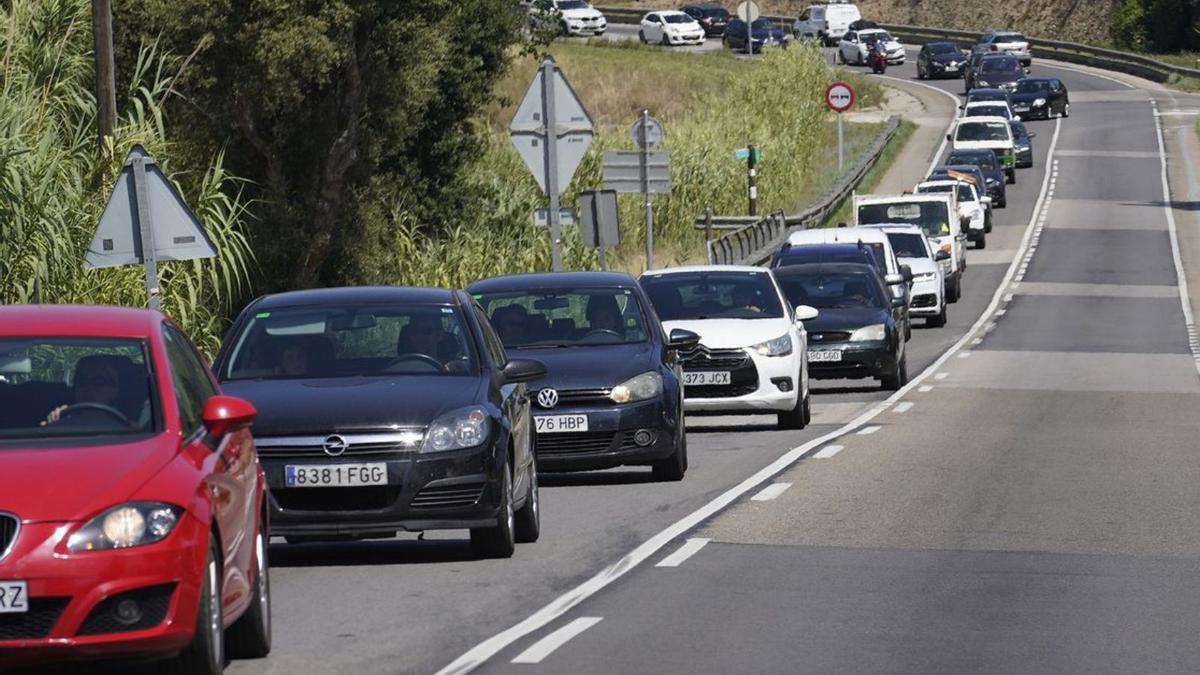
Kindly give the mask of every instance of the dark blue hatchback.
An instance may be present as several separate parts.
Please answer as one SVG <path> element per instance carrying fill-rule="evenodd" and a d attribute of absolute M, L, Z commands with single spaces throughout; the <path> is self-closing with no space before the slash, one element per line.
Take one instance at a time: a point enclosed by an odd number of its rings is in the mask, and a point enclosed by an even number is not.
<path fill-rule="evenodd" d="M 668 340 L 649 300 L 631 275 L 614 273 L 584 272 L 513 275 L 482 280 L 466 289 L 485 310 L 510 355 L 542 361 L 548 369 L 545 377 L 529 384 L 534 403 L 535 445 L 539 466 L 546 471 L 592 470 L 624 465 L 650 465 L 658 480 L 681 480 L 688 465 L 683 421 L 681 373 L 675 352 L 693 347 L 700 339 L 693 333 L 676 329 Z"/>

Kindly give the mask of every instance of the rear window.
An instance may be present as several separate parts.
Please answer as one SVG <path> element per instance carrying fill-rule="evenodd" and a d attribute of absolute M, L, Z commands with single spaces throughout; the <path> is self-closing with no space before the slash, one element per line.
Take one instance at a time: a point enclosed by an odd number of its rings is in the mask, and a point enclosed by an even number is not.
<path fill-rule="evenodd" d="M 919 226 L 927 235 L 938 236 L 950 234 L 948 207 L 944 201 L 915 201 L 880 204 L 861 204 L 858 208 L 858 224 L 865 225 L 894 223 L 899 224 L 913 224 Z"/>
<path fill-rule="evenodd" d="M 928 258 L 928 251 L 926 247 L 924 235 L 912 233 L 889 232 L 888 235 L 889 240 L 895 253 L 898 258 Z"/>
<path fill-rule="evenodd" d="M 1003 33 L 996 35 L 993 41 L 997 43 L 1002 43 L 1025 42 L 1027 41 L 1026 37 L 1022 34 L 1018 33 Z"/>

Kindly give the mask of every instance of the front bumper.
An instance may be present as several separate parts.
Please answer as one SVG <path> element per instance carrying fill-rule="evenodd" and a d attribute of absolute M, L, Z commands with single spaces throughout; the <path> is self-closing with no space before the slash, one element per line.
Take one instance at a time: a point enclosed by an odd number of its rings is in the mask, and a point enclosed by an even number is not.
<path fill-rule="evenodd" d="M 76 553 L 65 552 L 65 540 L 78 524 L 58 523 L 24 523 L 13 551 L 0 565 L 0 579 L 27 581 L 30 612 L 0 614 L 0 669 L 65 660 L 167 656 L 186 647 L 193 637 L 208 543 L 208 526 L 185 514 L 173 532 L 160 543 L 130 549 Z M 123 624 L 115 618 L 115 599 L 138 599 L 143 618 L 131 624 Z"/>
<path fill-rule="evenodd" d="M 706 35 L 702 33 L 689 35 L 673 34 L 667 34 L 668 44 L 675 45 L 698 45 L 704 43 Z"/>
<path fill-rule="evenodd" d="M 940 283 L 936 277 L 928 280 L 914 281 L 911 293 L 912 298 L 909 308 L 910 314 L 915 317 L 938 316 L 940 312 L 942 304 L 941 300 L 944 288 L 944 283 Z"/>
<path fill-rule="evenodd" d="M 963 65 L 959 65 L 952 68 L 945 64 L 934 62 L 930 62 L 928 68 L 928 73 L 932 76 L 950 77 L 957 78 L 962 77 L 965 69 Z"/>
<path fill-rule="evenodd" d="M 539 469 L 546 472 L 594 470 L 626 465 L 646 465 L 665 458 L 674 453 L 682 419 L 678 411 L 665 405 L 660 399 L 620 405 L 612 404 L 561 405 L 550 410 L 535 409 L 534 415 L 588 414 L 588 432 L 538 434 L 535 444 Z M 647 445 L 639 445 L 634 438 L 639 430 L 649 431 L 654 439 Z"/>
<path fill-rule="evenodd" d="M 597 22 L 599 23 L 588 22 L 576 23 L 568 21 L 566 31 L 568 35 L 577 37 L 598 36 L 603 35 L 607 28 L 606 22 Z"/>
<path fill-rule="evenodd" d="M 454 529 L 493 526 L 498 522 L 503 476 L 508 455 L 499 438 L 494 436 L 481 447 L 439 453 L 393 452 L 374 458 L 369 456 L 261 458 L 268 484 L 273 535 L 347 535 L 356 536 L 394 533 L 400 530 Z M 387 485 L 343 487 L 285 487 L 285 466 L 330 466 L 376 462 L 386 463 Z"/>
<path fill-rule="evenodd" d="M 843 358 L 837 362 L 810 362 L 809 367 L 810 377 L 817 379 L 859 379 L 871 377 L 881 377 L 895 371 L 896 361 L 887 341 L 871 341 L 869 342 L 849 342 L 827 343 L 812 347 L 809 351 L 825 351 L 836 350 L 841 352 Z"/>
<path fill-rule="evenodd" d="M 889 65 L 901 65 L 905 63 L 906 59 L 906 55 L 904 51 L 900 51 L 900 52 L 888 55 L 887 61 Z"/>
<path fill-rule="evenodd" d="M 796 404 L 802 388 L 802 383 L 798 381 L 801 370 L 800 354 L 794 350 L 791 355 L 780 357 L 769 357 L 746 351 L 743 366 L 731 368 L 702 364 L 692 365 L 685 362 L 685 373 L 689 371 L 731 370 L 732 386 L 685 387 L 684 409 L 687 412 L 714 413 L 723 412 L 762 413 L 773 413 L 792 410 Z"/>

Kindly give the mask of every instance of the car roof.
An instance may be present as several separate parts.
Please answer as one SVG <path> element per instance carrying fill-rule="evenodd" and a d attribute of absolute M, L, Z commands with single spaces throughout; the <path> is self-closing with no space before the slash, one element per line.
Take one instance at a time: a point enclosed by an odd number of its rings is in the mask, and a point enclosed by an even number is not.
<path fill-rule="evenodd" d="M 537 290 L 570 287 L 605 287 L 628 288 L 636 287 L 636 281 L 630 274 L 614 272 L 543 272 L 497 276 L 473 282 L 467 289 L 470 293 L 521 290 Z"/>
<path fill-rule="evenodd" d="M 958 43 L 951 41 L 934 41 L 932 42 L 928 42 L 923 46 L 933 46 L 948 45 L 958 49 Z"/>
<path fill-rule="evenodd" d="M 978 117 L 962 118 L 957 119 L 959 125 L 966 123 L 987 123 L 991 122 L 998 123 L 1003 123 L 1007 124 L 1009 120 L 1006 118 L 998 116 L 976 116 Z"/>
<path fill-rule="evenodd" d="M 644 272 L 641 277 L 660 276 L 664 276 L 673 274 L 710 272 L 715 273 L 725 272 L 748 273 L 764 273 L 768 271 L 766 268 L 755 266 L 731 265 L 693 265 L 651 270 Z"/>
<path fill-rule="evenodd" d="M 656 10 L 647 13 L 647 17 L 650 14 L 657 14 L 660 16 L 666 16 L 681 15 L 688 16 L 683 11 L 679 10 Z"/>
<path fill-rule="evenodd" d="M 924 235 L 926 233 L 917 225 L 909 223 L 883 223 L 877 224 L 862 226 L 880 230 L 886 233 L 895 233 L 918 234 Z"/>
<path fill-rule="evenodd" d="M 774 268 L 770 271 L 777 276 L 797 276 L 805 274 L 824 273 L 856 273 L 878 278 L 878 271 L 870 265 L 859 263 L 806 263 Z"/>
<path fill-rule="evenodd" d="M 691 8 L 704 9 L 727 9 L 719 3 L 713 2 L 709 2 L 707 3 L 701 3 L 684 5 L 683 9 Z"/>
<path fill-rule="evenodd" d="M 54 336 L 148 338 L 163 317 L 159 312 L 143 309 L 102 305 L 9 305 L 0 307 L 0 336 Z"/>
<path fill-rule="evenodd" d="M 968 92 L 968 97 L 974 95 L 983 94 L 990 95 L 999 94 L 1010 95 L 1007 90 L 997 87 L 978 87 L 980 88 L 975 88 Z"/>
<path fill-rule="evenodd" d="M 1022 79 L 1025 81 L 1039 82 L 1043 82 L 1050 83 L 1060 81 L 1059 78 L 1044 76 L 1028 76 Z"/>
<path fill-rule="evenodd" d="M 436 288 L 402 287 L 393 287 L 387 286 L 365 287 L 343 287 L 312 289 L 279 293 L 264 296 L 255 303 L 255 309 L 270 309 L 276 307 L 315 305 L 326 305 L 344 303 L 370 303 L 401 302 L 413 304 L 435 304 L 446 305 L 455 304 L 454 291 Z"/>
<path fill-rule="evenodd" d="M 1003 105 L 1007 107 L 1008 103 L 1002 100 L 975 100 L 973 101 L 969 101 L 965 104 L 965 108 L 990 106 Z"/>
<path fill-rule="evenodd" d="M 794 246 L 799 245 L 827 244 L 832 243 L 855 243 L 853 242 L 835 242 L 821 241 L 832 234 L 840 237 L 847 233 L 853 233 L 846 236 L 862 241 L 870 241 L 871 239 L 887 241 L 886 237 L 874 232 L 868 231 L 858 227 L 849 227 L 847 228 L 821 228 L 809 230 L 801 230 L 790 234 L 787 241 Z"/>

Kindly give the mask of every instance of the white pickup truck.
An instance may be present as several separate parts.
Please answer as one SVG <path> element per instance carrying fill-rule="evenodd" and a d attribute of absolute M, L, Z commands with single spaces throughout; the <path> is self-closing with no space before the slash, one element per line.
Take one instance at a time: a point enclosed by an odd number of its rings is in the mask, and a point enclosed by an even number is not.
<path fill-rule="evenodd" d="M 881 195 L 856 195 L 853 201 L 855 226 L 884 225 L 891 224 L 919 226 L 934 243 L 935 248 L 948 254 L 949 258 L 941 261 L 945 282 L 946 302 L 956 303 L 961 295 L 962 276 L 966 268 L 966 229 L 970 224 L 964 223 L 953 194 L 945 193 L 925 194 Z"/>

